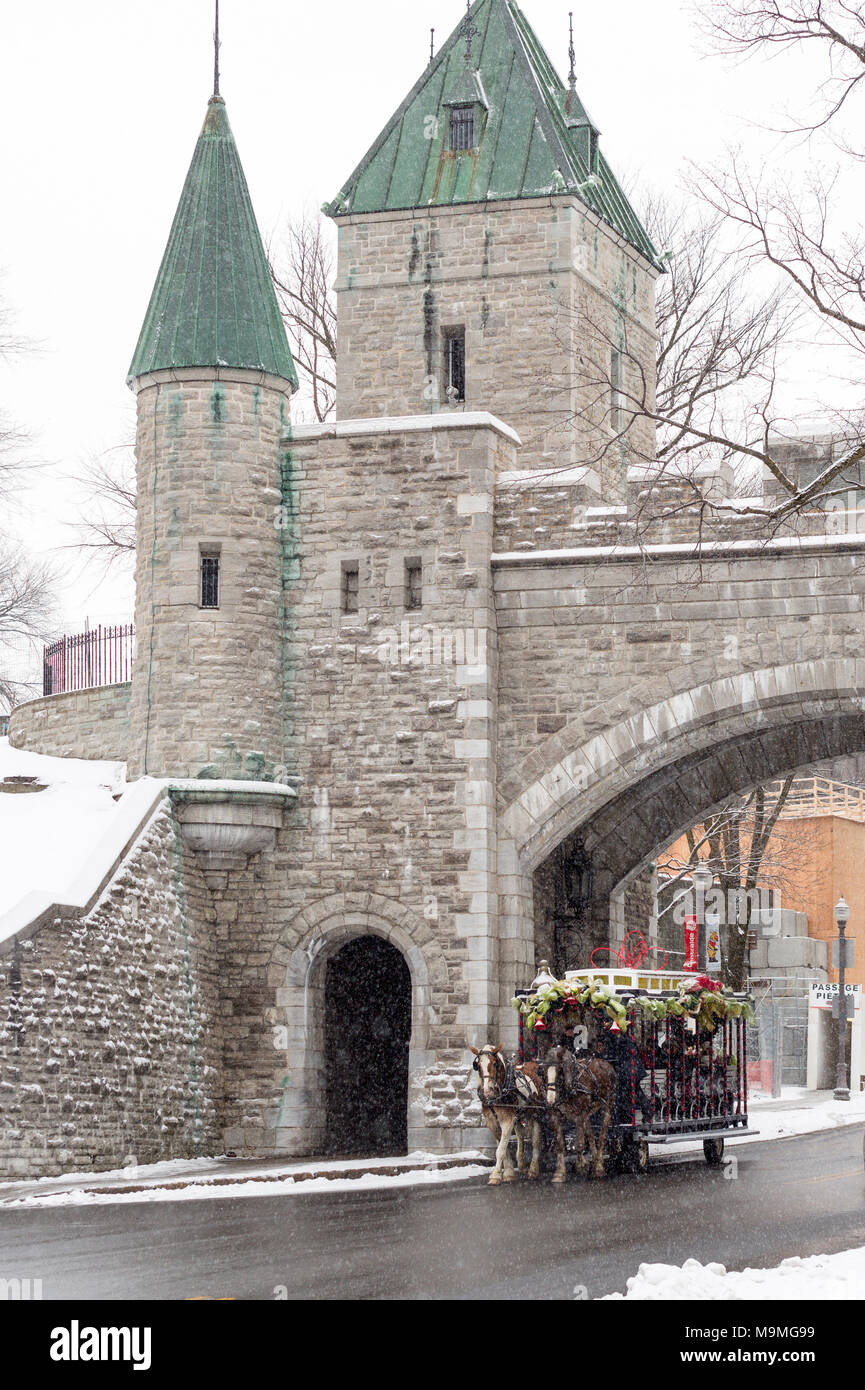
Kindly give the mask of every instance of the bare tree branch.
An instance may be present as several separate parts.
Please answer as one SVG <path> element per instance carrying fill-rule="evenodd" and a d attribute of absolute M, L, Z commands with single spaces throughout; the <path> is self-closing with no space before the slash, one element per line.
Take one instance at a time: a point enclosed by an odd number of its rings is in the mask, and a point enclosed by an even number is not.
<path fill-rule="evenodd" d="M 865 78 L 865 17 L 860 6 L 847 4 L 842 0 L 705 0 L 701 7 L 705 28 L 720 52 L 746 57 L 763 52 L 798 49 L 817 53 L 824 60 L 826 76 L 819 85 L 817 94 L 821 107 L 820 113 L 794 128 L 800 132 L 821 130 L 834 121 Z"/>
<path fill-rule="evenodd" d="M 332 289 L 334 275 L 333 254 L 324 220 L 306 215 L 287 224 L 283 250 L 276 265 L 271 256 L 271 271 L 294 358 L 301 381 L 301 389 L 309 393 L 316 419 L 321 422 L 331 415 L 335 407 L 337 328 L 336 305 Z"/>
<path fill-rule="evenodd" d="M 0 701 L 13 705 L 22 692 L 26 692 L 26 683 L 16 679 L 12 673 L 13 654 L 24 645 L 44 641 L 49 634 L 54 612 L 56 576 L 49 564 L 29 558 L 21 549 L 11 544 L 0 542 Z"/>
<path fill-rule="evenodd" d="M 685 833 L 687 856 L 683 859 L 676 854 L 676 845 L 670 846 L 658 856 L 658 869 L 662 882 L 661 893 L 665 904 L 659 911 L 659 918 L 667 914 L 685 896 L 694 868 L 701 862 L 714 874 L 726 905 L 735 902 L 740 906 L 732 920 L 721 921 L 721 959 L 724 981 L 737 989 L 745 983 L 745 959 L 755 893 L 758 888 L 780 890 L 787 887 L 798 864 L 797 841 L 791 833 L 773 839 L 773 832 L 788 800 L 795 776 L 791 774 L 780 785 L 756 786 L 747 796 L 736 799 Z M 675 892 L 680 885 L 684 892 Z"/>
<path fill-rule="evenodd" d="M 136 540 L 136 469 L 132 442 L 117 446 L 87 460 L 73 480 L 82 488 L 83 499 L 78 519 L 74 524 L 78 535 L 75 547 L 88 551 L 108 568 L 134 556 Z"/>

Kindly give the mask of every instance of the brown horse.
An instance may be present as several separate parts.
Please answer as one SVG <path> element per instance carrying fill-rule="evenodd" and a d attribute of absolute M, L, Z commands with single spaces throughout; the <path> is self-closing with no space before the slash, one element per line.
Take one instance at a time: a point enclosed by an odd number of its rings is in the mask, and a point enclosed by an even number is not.
<path fill-rule="evenodd" d="M 541 1116 L 544 1105 L 543 1078 L 537 1063 L 531 1062 L 519 1066 L 504 1059 L 500 1043 L 495 1046 L 488 1044 L 479 1050 L 469 1047 L 475 1058 L 473 1065 L 479 1076 L 478 1090 L 484 1120 L 497 1142 L 496 1161 L 489 1179 L 491 1185 L 514 1181 L 515 1175 L 509 1151 L 511 1134 L 516 1131 L 517 1149 L 517 1172 L 536 1180 L 540 1173 L 541 1135 Z M 527 1170 L 524 1145 L 524 1133 L 527 1129 L 531 1131 L 532 1161 Z"/>
<path fill-rule="evenodd" d="M 556 1135 L 557 1165 L 552 1181 L 557 1184 L 566 1180 L 564 1121 L 573 1121 L 576 1129 L 576 1147 L 578 1171 L 584 1171 L 587 1149 L 591 1154 L 591 1172 L 597 1177 L 604 1176 L 604 1151 L 616 1097 L 617 1081 L 615 1070 L 609 1063 L 599 1058 L 578 1059 L 568 1047 L 555 1046 L 548 1052 L 544 1062 L 546 1082 L 546 1096 L 551 1121 Z M 601 1128 L 596 1142 L 591 1119 L 596 1114 L 601 1114 Z"/>

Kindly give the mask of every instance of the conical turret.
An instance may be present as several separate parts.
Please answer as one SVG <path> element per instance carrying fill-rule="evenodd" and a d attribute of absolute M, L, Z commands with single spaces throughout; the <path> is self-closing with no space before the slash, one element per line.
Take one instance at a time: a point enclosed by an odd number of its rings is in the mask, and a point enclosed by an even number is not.
<path fill-rule="evenodd" d="M 230 367 L 257 370 L 286 379 L 297 388 L 297 376 L 276 299 L 270 271 L 223 98 L 215 95 L 209 102 L 203 128 L 198 139 L 127 379 L 160 370 L 193 367 Z"/>
<path fill-rule="evenodd" d="M 284 760 L 282 533 L 273 525 L 283 486 L 279 446 L 297 379 L 266 257 L 224 104 L 218 93 L 210 100 L 127 379 L 137 395 L 136 659 L 131 689 L 130 771 L 137 773 L 269 781 L 278 776 Z"/>

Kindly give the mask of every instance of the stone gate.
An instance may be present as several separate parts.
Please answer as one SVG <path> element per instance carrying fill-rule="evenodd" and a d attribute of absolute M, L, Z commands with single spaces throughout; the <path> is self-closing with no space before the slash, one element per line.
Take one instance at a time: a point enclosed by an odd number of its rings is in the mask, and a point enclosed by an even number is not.
<path fill-rule="evenodd" d="M 462 30 L 448 40 L 328 210 L 339 228 L 339 418 L 313 427 L 290 419 L 297 381 L 222 97 L 212 97 L 129 376 L 138 404 L 137 652 L 131 685 L 47 698 L 13 712 L 11 742 L 64 756 L 126 756 L 133 783 L 120 804 L 117 833 L 62 902 L 26 902 L 0 921 L 0 1101 L 7 1119 L 0 1154 L 9 1171 L 33 1172 L 197 1152 L 308 1154 L 328 1145 L 329 965 L 356 938 L 377 937 L 400 954 L 412 994 L 405 1060 L 408 1146 L 452 1150 L 484 1142 L 466 1044 L 515 1039 L 514 988 L 531 981 L 541 954 L 574 966 L 649 913 L 639 877 L 659 847 L 733 795 L 788 771 L 865 748 L 865 654 L 861 647 L 865 539 L 819 514 L 767 536 L 725 501 L 723 477 L 651 478 L 646 418 L 627 424 L 637 376 L 652 381 L 655 346 L 653 285 L 664 267 L 608 166 L 572 81 L 565 88 L 513 0 L 475 0 L 475 46 L 467 58 Z"/>

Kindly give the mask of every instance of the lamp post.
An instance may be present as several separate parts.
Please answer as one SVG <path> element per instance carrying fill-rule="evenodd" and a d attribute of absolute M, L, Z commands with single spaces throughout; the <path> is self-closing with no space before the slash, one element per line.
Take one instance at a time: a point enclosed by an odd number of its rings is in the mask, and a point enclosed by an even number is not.
<path fill-rule="evenodd" d="M 845 967 L 847 963 L 847 942 L 845 938 L 845 929 L 850 916 L 850 908 L 842 895 L 835 907 L 835 918 L 839 933 L 838 954 L 839 988 L 837 1006 L 837 1060 L 834 1099 L 839 1100 L 850 1101 L 850 1094 L 847 1081 L 846 1048 L 847 1028 L 847 1008 L 845 988 Z"/>
<path fill-rule="evenodd" d="M 706 892 L 710 890 L 714 882 L 714 875 L 704 862 L 699 862 L 692 872 L 692 880 L 696 894 L 696 910 L 698 922 L 698 948 L 697 953 L 698 969 L 705 972 L 707 965 L 706 955 L 707 941 L 705 903 Z"/>

